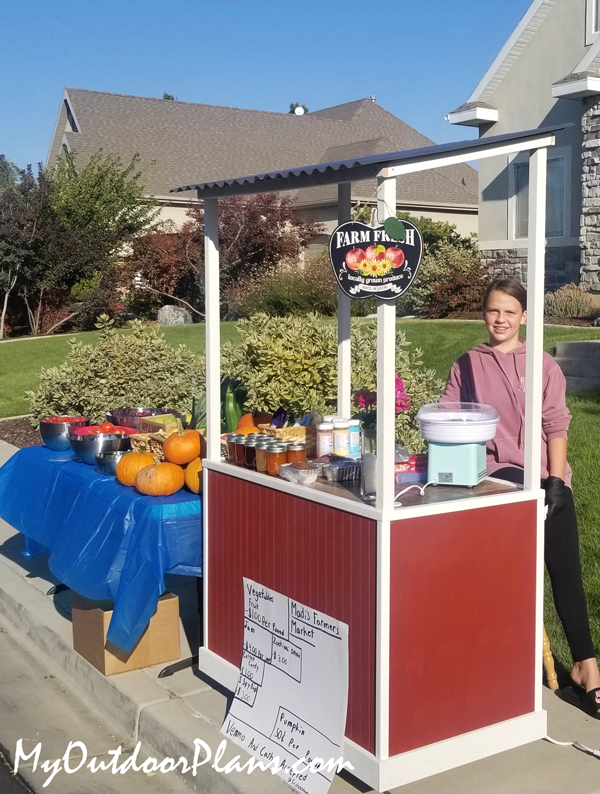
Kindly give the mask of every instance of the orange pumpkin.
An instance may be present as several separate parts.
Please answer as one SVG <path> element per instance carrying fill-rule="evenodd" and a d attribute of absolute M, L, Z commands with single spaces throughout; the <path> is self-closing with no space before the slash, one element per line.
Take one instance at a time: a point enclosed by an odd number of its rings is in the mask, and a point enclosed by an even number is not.
<path fill-rule="evenodd" d="M 246 436 L 251 433 L 259 433 L 261 432 L 258 427 L 254 426 L 246 426 L 237 430 L 236 429 L 236 433 L 240 435 L 244 435 Z"/>
<path fill-rule="evenodd" d="M 180 421 L 178 419 L 178 430 L 166 439 L 163 446 L 164 455 L 167 461 L 179 465 L 184 465 L 194 460 L 200 456 L 201 448 L 200 434 L 196 430 L 190 429 L 184 431 Z"/>
<path fill-rule="evenodd" d="M 183 469 L 174 463 L 165 462 L 154 465 L 148 466 L 140 470 L 137 475 L 135 484 L 138 491 L 143 494 L 154 496 L 168 496 L 177 492 L 183 488 L 185 481 L 185 475 Z"/>
<path fill-rule="evenodd" d="M 247 413 L 240 418 L 238 422 L 236 430 L 239 431 L 249 426 L 254 426 L 255 422 L 252 413 Z"/>
<path fill-rule="evenodd" d="M 154 459 L 152 455 L 148 453 L 134 452 L 124 455 L 118 463 L 116 469 L 116 477 L 121 484 L 128 486 L 134 486 L 136 481 L 137 474 L 142 468 L 154 465 Z"/>
<path fill-rule="evenodd" d="M 189 490 L 197 494 L 202 493 L 202 462 L 201 458 L 197 458 L 186 466 L 185 471 L 185 483 Z"/>

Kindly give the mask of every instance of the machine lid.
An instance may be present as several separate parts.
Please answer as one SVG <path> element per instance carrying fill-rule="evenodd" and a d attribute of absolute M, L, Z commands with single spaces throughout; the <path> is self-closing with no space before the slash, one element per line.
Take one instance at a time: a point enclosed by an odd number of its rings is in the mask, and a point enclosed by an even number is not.
<path fill-rule="evenodd" d="M 420 422 L 432 423 L 472 424 L 483 422 L 498 422 L 500 417 L 494 407 L 486 404 L 463 402 L 441 402 L 422 406 L 415 418 Z"/>

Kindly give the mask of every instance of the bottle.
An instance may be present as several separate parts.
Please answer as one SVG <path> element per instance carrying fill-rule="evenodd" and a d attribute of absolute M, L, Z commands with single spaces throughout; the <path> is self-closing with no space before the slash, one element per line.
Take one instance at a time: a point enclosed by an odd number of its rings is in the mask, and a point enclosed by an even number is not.
<path fill-rule="evenodd" d="M 349 420 L 349 457 L 357 459 L 361 456 L 360 427 L 360 420 L 356 419 Z"/>
<path fill-rule="evenodd" d="M 349 421 L 341 421 L 339 422 L 333 422 L 333 454 L 340 456 L 347 457 L 349 453 Z"/>
<path fill-rule="evenodd" d="M 316 443 L 317 457 L 333 453 L 333 424 L 329 422 L 324 422 L 316 426 Z"/>

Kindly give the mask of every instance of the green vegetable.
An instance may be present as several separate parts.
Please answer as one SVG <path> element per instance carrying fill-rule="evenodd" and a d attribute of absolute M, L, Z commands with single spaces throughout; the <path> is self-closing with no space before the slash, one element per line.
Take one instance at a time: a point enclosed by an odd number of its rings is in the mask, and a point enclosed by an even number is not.
<path fill-rule="evenodd" d="M 226 428 L 227 432 L 232 432 L 236 430 L 239 421 L 241 417 L 241 410 L 237 401 L 235 392 L 230 382 L 227 387 L 225 398 L 225 412 Z"/>

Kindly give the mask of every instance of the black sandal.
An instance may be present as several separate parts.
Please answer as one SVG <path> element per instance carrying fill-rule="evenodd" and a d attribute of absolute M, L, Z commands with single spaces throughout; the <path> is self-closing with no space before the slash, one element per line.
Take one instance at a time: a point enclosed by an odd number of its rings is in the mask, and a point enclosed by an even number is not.
<path fill-rule="evenodd" d="M 593 718 L 600 719 L 600 687 L 591 690 L 587 692 L 582 688 L 578 686 L 568 686 L 556 691 L 557 696 L 566 702 L 580 709 Z"/>

